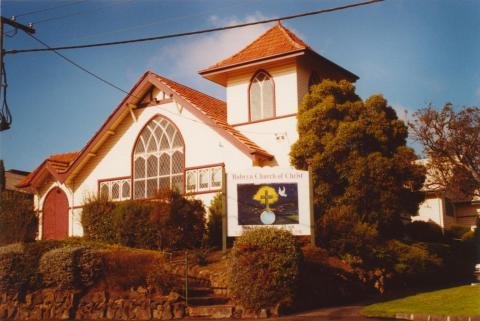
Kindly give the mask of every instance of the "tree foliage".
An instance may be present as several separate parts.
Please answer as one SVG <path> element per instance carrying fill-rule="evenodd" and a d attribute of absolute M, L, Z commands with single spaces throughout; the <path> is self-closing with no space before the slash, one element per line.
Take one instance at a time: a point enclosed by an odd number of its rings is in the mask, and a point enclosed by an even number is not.
<path fill-rule="evenodd" d="M 3 192 L 0 192 L 0 245 L 18 242 L 29 242 L 35 240 L 37 233 L 38 223 L 38 219 L 33 209 L 33 201 L 31 195 L 15 191 L 4 190 Z"/>
<path fill-rule="evenodd" d="M 423 146 L 424 152 L 428 159 L 426 165 L 428 173 L 427 187 L 434 189 L 443 189 L 451 199 L 465 199 L 474 196 L 480 196 L 480 154 L 478 150 L 480 139 L 480 108 L 476 107 L 468 108 L 464 107 L 456 113 L 452 104 L 448 103 L 441 110 L 437 110 L 431 105 L 414 113 L 415 119 L 410 125 L 416 140 Z"/>
<path fill-rule="evenodd" d="M 222 217 L 223 205 L 222 194 L 218 193 L 213 199 L 209 208 L 209 213 L 207 227 L 207 241 L 209 246 L 219 248 L 222 246 Z"/>
<path fill-rule="evenodd" d="M 394 236 L 399 229 L 402 216 L 414 215 L 417 211 L 419 203 L 424 199 L 421 189 L 424 179 L 424 169 L 414 163 L 416 159 L 414 151 L 405 145 L 409 130 L 404 122 L 398 119 L 394 109 L 387 105 L 387 101 L 381 95 L 375 95 L 364 101 L 355 93 L 355 87 L 349 82 L 324 80 L 321 84 L 314 86 L 309 94 L 305 96 L 298 114 L 298 125 L 299 139 L 293 146 L 290 154 L 292 164 L 298 169 L 306 170 L 310 168 L 313 172 L 314 200 L 316 216 L 331 215 L 340 206 L 343 212 L 348 212 L 359 221 L 376 226 L 380 235 L 386 237 Z"/>

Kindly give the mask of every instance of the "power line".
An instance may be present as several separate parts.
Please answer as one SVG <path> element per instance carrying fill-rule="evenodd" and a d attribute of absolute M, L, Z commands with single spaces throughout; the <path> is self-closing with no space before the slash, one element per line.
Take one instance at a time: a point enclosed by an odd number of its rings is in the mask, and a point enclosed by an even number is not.
<path fill-rule="evenodd" d="M 102 9 L 108 8 L 120 3 L 121 2 L 115 2 L 113 3 L 108 5 L 100 6 L 96 8 L 84 10 L 82 10 L 68 14 L 64 15 L 47 18 L 32 22 L 36 25 L 38 24 L 52 21 L 57 20 L 64 19 L 70 17 L 94 12 L 98 11 Z"/>
<path fill-rule="evenodd" d="M 95 78 L 100 81 L 128 95 L 130 93 L 126 91 L 107 80 L 99 76 L 80 65 L 75 62 L 62 54 L 53 49 L 52 51 L 57 55 L 71 64 Z M 38 38 L 31 34 L 27 34 L 35 40 L 40 43 L 47 48 L 52 49 L 50 46 Z"/>
<path fill-rule="evenodd" d="M 168 17 L 164 19 L 156 21 L 129 27 L 118 29 L 111 31 L 102 32 L 75 37 L 75 40 L 101 36 L 122 33 L 124 32 L 147 27 L 161 24 L 170 23 L 173 21 L 177 21 L 185 19 L 190 18 L 196 17 L 204 15 L 208 13 L 217 12 L 228 8 L 244 6 L 248 4 L 247 2 L 243 2 L 239 3 L 229 4 L 228 6 L 220 7 L 213 9 L 201 11 L 194 14 L 179 16 Z"/>
<path fill-rule="evenodd" d="M 120 41 L 102 42 L 90 44 L 55 47 L 11 50 L 6 50 L 4 54 L 12 54 L 32 52 L 54 51 L 100 47 L 126 44 L 144 42 L 189 36 L 194 35 L 227 30 L 268 23 L 283 20 L 289 20 L 298 18 L 326 13 L 343 10 L 355 7 L 364 6 L 383 1 L 385 0 L 368 0 L 370 1 L 359 2 L 331 8 L 297 14 L 293 15 L 261 20 L 257 21 L 227 26 L 199 30 L 180 33 L 170 34 L 151 37 L 133 39 Z"/>
<path fill-rule="evenodd" d="M 48 11 L 69 6 L 76 5 L 86 1 L 88 0 L 78 0 L 76 1 L 56 6 L 39 9 L 23 13 L 16 15 L 13 16 L 16 17 L 16 18 L 34 14 Z"/>
<path fill-rule="evenodd" d="M 55 54 L 64 60 L 73 65 L 79 69 L 93 77 L 109 86 L 123 93 L 127 94 L 127 97 L 134 97 L 138 99 L 141 98 L 132 94 L 109 81 L 102 77 L 90 71 L 84 67 L 62 54 L 57 52 L 56 50 L 52 50 Z M 217 125 L 210 125 L 198 120 L 180 115 L 174 113 L 167 110 L 163 110 L 165 111 L 187 120 L 201 124 L 209 127 L 214 128 L 224 129 L 224 127 Z M 47 48 L 51 48 L 50 46 L 38 38 L 31 34 L 27 34 L 32 38 Z M 245 133 L 267 135 L 272 135 L 276 133 L 259 132 L 243 131 L 238 132 Z"/>

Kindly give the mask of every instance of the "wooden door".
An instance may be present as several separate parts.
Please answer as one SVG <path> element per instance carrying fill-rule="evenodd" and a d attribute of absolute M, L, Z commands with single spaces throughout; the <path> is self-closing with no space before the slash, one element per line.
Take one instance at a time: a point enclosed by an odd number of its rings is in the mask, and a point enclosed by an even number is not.
<path fill-rule="evenodd" d="M 60 188 L 56 187 L 50 191 L 45 199 L 43 209 L 42 239 L 54 239 L 58 240 L 68 238 L 68 212 L 69 208 L 67 196 Z"/>

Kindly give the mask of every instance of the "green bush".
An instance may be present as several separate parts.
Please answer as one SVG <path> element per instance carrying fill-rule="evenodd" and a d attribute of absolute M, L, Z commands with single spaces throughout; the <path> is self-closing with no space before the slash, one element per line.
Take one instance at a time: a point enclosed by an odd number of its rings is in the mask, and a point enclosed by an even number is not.
<path fill-rule="evenodd" d="M 411 239 L 415 241 L 422 242 L 442 242 L 444 239 L 442 230 L 440 226 L 432 222 L 415 221 L 410 223 L 405 226 L 405 234 Z"/>
<path fill-rule="evenodd" d="M 119 244 L 130 247 L 153 249 L 158 248 L 156 225 L 152 224 L 151 215 L 153 207 L 151 203 L 139 201 L 126 201 L 118 204 L 113 211 L 113 224 L 116 234 L 116 240 Z"/>
<path fill-rule="evenodd" d="M 95 198 L 97 197 L 87 197 L 84 202 L 84 206 L 82 212 L 81 222 L 84 230 L 84 237 L 88 240 L 112 243 L 116 243 L 116 234 L 113 225 L 113 217 L 112 212 L 116 205 L 112 202 L 108 201 L 108 199 L 103 197 Z"/>
<path fill-rule="evenodd" d="M 0 292 L 7 292 L 14 293 L 22 290 L 25 286 L 25 282 L 23 273 L 25 263 L 24 256 L 24 245 L 16 243 L 6 246 L 0 248 Z"/>
<path fill-rule="evenodd" d="M 295 297 L 300 274 L 300 267 L 302 259 L 302 253 L 295 238 L 290 232 L 270 227 L 247 230 L 235 242 L 231 252 L 228 274 L 228 283 L 233 299 L 246 308 L 256 310 L 267 307 L 271 307 L 280 302 L 287 302 L 292 303 Z"/>
<path fill-rule="evenodd" d="M 47 241 L 40 241 L 21 244 L 13 244 L 8 246 L 0 247 L 0 284 L 0 293 L 5 286 L 12 291 L 35 290 L 42 287 L 42 279 L 38 269 L 40 258 L 44 253 L 54 248 L 61 246 L 61 241 L 49 240 Z"/>
<path fill-rule="evenodd" d="M 207 227 L 207 236 L 208 246 L 215 248 L 220 248 L 222 245 L 222 194 L 218 193 L 214 198 L 209 208 L 209 213 Z"/>
<path fill-rule="evenodd" d="M 393 269 L 396 273 L 397 277 L 405 283 L 417 284 L 421 283 L 425 284 L 437 280 L 445 266 L 444 261 L 438 252 L 443 252 L 443 255 L 448 255 L 445 253 L 449 250 L 444 247 L 440 248 L 437 245 L 431 245 L 424 243 L 418 243 L 408 244 L 395 240 L 387 242 L 387 247 L 391 252 L 394 259 Z M 434 252 L 436 248 L 437 253 Z"/>
<path fill-rule="evenodd" d="M 38 223 L 38 219 L 33 209 L 33 201 L 31 195 L 18 192 L 8 191 L 2 191 L 0 194 L 0 245 L 21 242 L 29 242 L 35 240 L 37 233 Z"/>
<path fill-rule="evenodd" d="M 103 264 L 100 254 L 97 250 L 86 247 L 78 246 L 68 246 L 54 249 L 45 253 L 40 259 L 39 270 L 43 279 L 43 285 L 47 287 L 54 287 L 62 289 L 84 289 L 93 285 L 102 272 Z"/>
<path fill-rule="evenodd" d="M 206 234 L 205 209 L 203 203 L 199 200 L 184 197 L 178 191 L 171 191 L 160 195 L 158 200 L 154 206 L 151 218 L 157 232 L 157 240 L 158 248 L 163 249 L 191 249 L 200 248 L 204 242 Z"/>
<path fill-rule="evenodd" d="M 459 225 L 452 225 L 448 227 L 445 232 L 446 236 L 450 239 L 454 239 L 461 240 L 463 236 L 464 235 L 470 231 L 470 228 L 468 227 L 463 226 Z"/>
<path fill-rule="evenodd" d="M 360 221 L 356 215 L 354 215 L 349 207 L 343 206 L 332 210 L 318 219 L 316 223 L 317 235 L 317 241 L 321 247 L 327 249 L 331 255 L 344 256 L 349 256 L 359 257 L 365 259 L 369 257 L 373 252 L 374 247 L 378 244 L 378 232 L 375 226 Z"/>

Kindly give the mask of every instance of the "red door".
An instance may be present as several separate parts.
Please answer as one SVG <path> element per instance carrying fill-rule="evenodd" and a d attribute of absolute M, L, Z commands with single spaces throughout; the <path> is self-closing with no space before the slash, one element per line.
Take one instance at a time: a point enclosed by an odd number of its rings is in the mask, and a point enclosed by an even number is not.
<path fill-rule="evenodd" d="M 42 239 L 65 239 L 68 235 L 68 200 L 66 194 L 59 188 L 55 186 L 48 194 L 44 202 L 43 211 L 43 218 Z"/>

